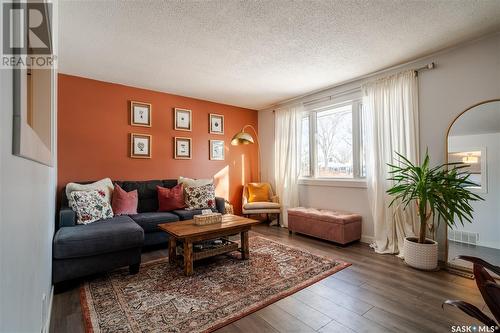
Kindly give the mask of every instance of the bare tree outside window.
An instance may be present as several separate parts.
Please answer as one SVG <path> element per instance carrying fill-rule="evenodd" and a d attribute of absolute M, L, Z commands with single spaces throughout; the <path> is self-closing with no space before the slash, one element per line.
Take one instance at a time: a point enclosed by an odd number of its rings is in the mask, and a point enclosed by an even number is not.
<path fill-rule="evenodd" d="M 317 113 L 317 139 L 316 137 L 318 157 L 317 155 L 318 176 L 323 177 L 353 178 L 353 154 L 352 115 L 352 106 L 349 105 Z"/>
<path fill-rule="evenodd" d="M 316 109 L 306 110 L 302 119 L 301 140 L 301 176 L 305 182 L 318 180 L 333 181 L 339 178 L 361 180 L 366 177 L 365 164 L 365 154 L 366 138 L 364 133 L 366 132 L 365 115 L 362 109 L 361 99 L 354 99 Z"/>

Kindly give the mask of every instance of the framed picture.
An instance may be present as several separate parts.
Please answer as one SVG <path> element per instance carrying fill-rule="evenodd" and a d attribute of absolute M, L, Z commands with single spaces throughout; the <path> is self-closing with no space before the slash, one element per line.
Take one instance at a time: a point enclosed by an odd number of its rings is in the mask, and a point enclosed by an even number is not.
<path fill-rule="evenodd" d="M 139 102 L 135 101 L 130 101 L 131 118 L 131 125 L 138 126 L 151 127 L 151 115 L 152 105 L 148 103 Z"/>
<path fill-rule="evenodd" d="M 209 132 L 212 134 L 224 134 L 224 117 L 223 115 L 215 114 L 210 114 L 209 117 Z"/>
<path fill-rule="evenodd" d="M 55 99 L 55 78 L 57 75 L 53 69 L 37 68 L 17 68 L 12 70 L 13 76 L 13 119 L 12 142 L 12 154 L 20 157 L 52 167 L 54 163 L 55 156 L 54 152 L 55 144 L 54 140 L 55 132 Z"/>
<path fill-rule="evenodd" d="M 192 157 L 192 142 L 191 138 L 181 137 L 175 137 L 174 140 L 174 158 L 177 159 L 191 159 Z"/>
<path fill-rule="evenodd" d="M 487 170 L 487 164 L 486 147 L 456 147 L 456 145 L 452 151 L 448 151 L 448 163 L 461 163 L 465 164 L 461 170 L 469 173 L 469 181 L 473 182 L 476 186 L 467 186 L 465 187 L 477 193 L 488 193 Z"/>
<path fill-rule="evenodd" d="M 225 159 L 224 154 L 224 141 L 220 140 L 210 140 L 210 157 L 209 155 L 210 160 L 223 160 Z"/>
<path fill-rule="evenodd" d="M 174 129 L 177 130 L 188 131 L 192 131 L 192 111 L 187 109 L 174 108 Z"/>
<path fill-rule="evenodd" d="M 130 157 L 133 158 L 151 158 L 152 154 L 151 155 L 152 145 L 152 135 L 132 133 L 130 135 L 131 146 Z"/>

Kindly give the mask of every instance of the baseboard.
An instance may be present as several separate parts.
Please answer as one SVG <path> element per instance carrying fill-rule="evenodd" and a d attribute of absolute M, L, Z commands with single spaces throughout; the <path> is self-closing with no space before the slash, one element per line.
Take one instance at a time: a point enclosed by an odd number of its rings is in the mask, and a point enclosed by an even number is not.
<path fill-rule="evenodd" d="M 53 286 L 52 284 L 51 289 L 49 296 L 49 300 L 47 309 L 46 318 L 44 318 L 44 324 L 42 328 L 42 333 L 48 333 L 50 328 L 50 324 L 51 318 L 52 309 L 54 293 L 54 284 Z"/>
<path fill-rule="evenodd" d="M 369 244 L 373 243 L 374 239 L 374 236 L 362 235 L 360 241 L 360 242 Z"/>

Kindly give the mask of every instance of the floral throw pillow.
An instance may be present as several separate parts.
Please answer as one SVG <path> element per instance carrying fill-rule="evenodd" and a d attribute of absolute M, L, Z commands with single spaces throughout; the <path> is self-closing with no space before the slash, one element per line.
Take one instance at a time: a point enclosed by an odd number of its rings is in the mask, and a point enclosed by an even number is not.
<path fill-rule="evenodd" d="M 215 188 L 213 184 L 202 185 L 204 186 L 194 187 L 186 187 L 185 192 L 185 202 L 188 207 L 187 210 L 202 209 L 209 208 L 213 209 L 216 208 L 215 197 Z"/>
<path fill-rule="evenodd" d="M 96 221 L 102 219 L 113 218 L 113 212 L 111 206 L 106 199 L 106 194 L 102 191 L 93 190 L 91 191 L 74 191 L 70 193 L 69 202 L 70 207 L 76 212 L 78 224 L 88 224 Z"/>

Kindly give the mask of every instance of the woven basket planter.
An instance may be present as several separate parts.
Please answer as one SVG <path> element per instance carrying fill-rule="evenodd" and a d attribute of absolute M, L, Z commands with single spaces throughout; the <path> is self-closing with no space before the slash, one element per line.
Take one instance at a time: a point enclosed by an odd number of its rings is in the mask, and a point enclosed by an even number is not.
<path fill-rule="evenodd" d="M 404 259 L 407 264 L 412 267 L 423 270 L 433 270 L 437 269 L 438 261 L 438 243 L 435 241 L 430 239 L 426 239 L 426 243 L 421 245 L 415 237 L 406 237 L 404 241 Z"/>

